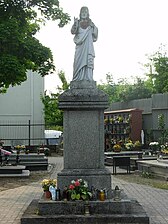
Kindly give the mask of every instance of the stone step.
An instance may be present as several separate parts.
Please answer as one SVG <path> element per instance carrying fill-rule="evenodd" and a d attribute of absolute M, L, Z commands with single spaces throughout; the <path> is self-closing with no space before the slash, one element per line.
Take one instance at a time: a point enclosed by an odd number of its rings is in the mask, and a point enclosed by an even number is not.
<path fill-rule="evenodd" d="M 4 174 L 0 174 L 0 177 L 6 178 L 10 177 L 14 178 L 19 177 L 20 178 L 21 177 L 25 178 L 23 177 L 29 177 L 30 175 L 30 171 L 28 170 L 22 170 L 22 173 L 18 174 L 10 174 L 12 173 Z"/>
<path fill-rule="evenodd" d="M 77 203 L 72 201 L 69 205 L 69 200 L 68 202 L 64 202 L 64 208 L 62 208 L 61 203 L 59 208 L 60 214 L 54 214 L 55 210 L 54 209 L 53 214 L 44 215 L 40 215 L 40 214 L 36 212 L 39 211 L 38 202 L 38 200 L 33 200 L 24 213 L 21 219 L 21 224 L 51 224 L 55 223 L 60 224 L 66 223 L 71 224 L 80 224 L 78 223 L 87 224 L 102 224 L 106 223 L 111 224 L 117 223 L 118 224 L 122 223 L 127 224 L 133 223 L 138 224 L 149 224 L 149 218 L 146 214 L 142 207 L 139 203 L 134 201 L 130 211 L 127 213 L 123 212 L 122 205 L 117 207 L 119 208 L 120 206 L 120 211 L 115 207 L 113 202 L 111 201 L 113 209 L 113 212 L 108 213 L 107 211 L 109 211 L 107 206 L 106 204 L 103 210 L 107 212 L 105 213 L 102 212 L 101 205 L 102 207 L 104 206 L 104 202 L 98 202 L 99 204 L 99 208 L 95 214 L 95 207 L 96 205 L 93 206 L 92 210 L 89 209 L 90 214 L 86 214 L 84 210 L 82 210 L 82 214 L 66 214 L 68 206 L 71 211 L 72 206 L 73 207 L 77 209 L 73 211 L 77 211 L 79 209 L 76 207 Z M 94 202 L 89 201 L 89 204 Z M 87 202 L 83 202 L 84 205 Z M 107 210 L 104 210 L 106 206 Z M 52 211 L 49 212 L 52 213 Z"/>
<path fill-rule="evenodd" d="M 24 159 L 19 157 L 19 160 L 23 162 L 30 162 L 43 163 L 48 163 L 48 159 L 43 158 L 45 159 L 36 159 L 28 158 Z M 15 162 L 16 160 L 16 158 L 9 158 L 8 161 L 11 162 Z M 3 158 L 3 161 L 5 161 L 5 158 Z"/>
<path fill-rule="evenodd" d="M 26 169 L 26 166 L 20 165 L 12 166 L 14 165 L 6 165 L 4 166 L 0 166 L 0 177 L 28 177 L 30 175 L 30 171 Z"/>
<path fill-rule="evenodd" d="M 28 163 L 26 164 L 34 162 L 35 163 L 41 163 L 39 164 L 43 163 L 48 164 L 48 158 L 43 155 L 38 155 L 30 154 L 26 155 L 22 154 L 19 154 L 19 158 L 20 164 Z M 17 155 L 16 154 L 13 154 L 9 156 L 8 159 L 8 163 L 9 163 L 13 164 L 17 162 L 16 161 Z M 5 161 L 6 158 L 3 155 L 2 160 L 3 161 Z"/>
<path fill-rule="evenodd" d="M 16 166 L 10 165 L 12 166 L 5 165 L 7 166 L 1 166 L 0 169 L 0 174 L 21 174 L 24 169 L 25 171 L 25 166 L 18 165 Z"/>
<path fill-rule="evenodd" d="M 21 157 L 35 157 L 42 158 L 46 156 L 42 153 L 40 154 L 31 153 L 27 154 L 21 153 L 19 155 Z M 18 155 L 16 153 L 13 153 L 9 156 L 12 157 Z"/>
<path fill-rule="evenodd" d="M 28 163 L 26 164 L 25 165 L 27 170 L 33 171 L 46 170 L 48 169 L 48 163 Z"/>
<path fill-rule="evenodd" d="M 19 154 L 19 157 L 23 159 L 47 159 L 47 157 L 43 154 L 39 155 L 41 154 L 37 155 L 39 154 Z M 13 159 L 11 158 L 16 158 L 17 154 L 12 154 L 8 157 L 10 158 Z"/>
<path fill-rule="evenodd" d="M 25 169 L 32 171 L 47 170 L 48 166 L 48 158 L 44 157 L 37 158 L 33 157 L 26 156 L 25 158 L 25 156 L 21 156 L 21 158 L 19 155 L 19 163 L 16 163 L 16 154 L 15 156 L 9 157 L 7 162 L 8 163 L 6 164 L 5 157 L 3 157 L 2 161 L 4 162 L 2 163 L 6 165 L 7 165 L 7 164 L 13 165 L 22 165 L 26 167 Z"/>

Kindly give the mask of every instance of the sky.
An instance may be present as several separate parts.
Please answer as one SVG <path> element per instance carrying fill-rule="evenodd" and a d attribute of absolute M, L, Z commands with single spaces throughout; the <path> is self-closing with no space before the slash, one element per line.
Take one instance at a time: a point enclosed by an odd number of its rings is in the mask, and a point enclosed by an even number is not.
<path fill-rule="evenodd" d="M 106 74 L 109 73 L 113 75 L 115 81 L 121 78 L 126 78 L 131 81 L 135 76 L 144 77 L 147 70 L 142 65 L 149 61 L 147 55 L 151 55 L 158 51 L 161 44 L 165 45 L 165 50 L 168 50 L 167 44 L 168 40 L 168 0 L 106 0 L 102 1 L 94 0 L 60 0 L 60 5 L 71 17 L 71 22 L 62 28 L 58 28 L 58 22 L 47 22 L 46 26 L 41 28 L 40 32 L 36 36 L 43 45 L 50 48 L 53 54 L 56 70 L 55 74 L 46 76 L 45 79 L 45 89 L 49 92 L 56 92 L 56 88 L 60 84 L 57 74 L 62 69 L 65 73 L 66 78 L 69 83 L 72 79 L 73 73 L 73 62 L 75 49 L 75 45 L 73 41 L 73 36 L 70 31 L 73 24 L 73 17 L 79 17 L 80 8 L 83 6 L 87 6 L 89 8 L 90 18 L 98 28 L 98 40 L 94 43 L 95 55 L 93 79 L 98 83 L 105 82 Z"/>

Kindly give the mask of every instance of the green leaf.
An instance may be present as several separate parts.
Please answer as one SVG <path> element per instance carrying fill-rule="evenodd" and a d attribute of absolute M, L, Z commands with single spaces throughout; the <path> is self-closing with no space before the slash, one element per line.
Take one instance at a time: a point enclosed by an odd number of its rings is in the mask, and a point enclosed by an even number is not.
<path fill-rule="evenodd" d="M 79 200 L 80 198 L 80 194 L 76 194 L 76 199 Z"/>
<path fill-rule="evenodd" d="M 86 194 L 82 194 L 81 197 L 84 201 L 85 200 L 87 199 L 87 195 Z"/>
<path fill-rule="evenodd" d="M 71 195 L 71 199 L 74 200 L 76 199 L 76 193 L 72 193 Z"/>

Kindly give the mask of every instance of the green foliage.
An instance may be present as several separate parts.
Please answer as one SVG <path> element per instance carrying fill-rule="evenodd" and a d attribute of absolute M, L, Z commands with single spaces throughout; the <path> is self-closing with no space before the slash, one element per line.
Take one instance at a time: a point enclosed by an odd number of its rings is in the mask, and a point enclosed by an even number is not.
<path fill-rule="evenodd" d="M 142 173 L 142 177 L 145 178 L 152 178 L 152 174 L 146 171 L 143 171 Z"/>
<path fill-rule="evenodd" d="M 26 72 L 29 68 L 34 71 L 38 71 L 41 76 L 44 76 L 54 72 L 55 68 L 53 61 L 53 57 L 50 49 L 42 45 L 35 37 L 35 34 L 39 31 L 41 23 L 45 24 L 46 20 L 59 20 L 59 26 L 62 27 L 67 24 L 70 18 L 59 6 L 59 0 L 3 0 L 0 3 L 0 91 L 5 91 L 11 84 L 12 86 L 21 84 L 22 82 L 26 80 Z"/>
<path fill-rule="evenodd" d="M 168 92 L 168 60 L 167 53 L 162 50 L 162 44 L 161 46 L 157 52 L 153 55 L 149 57 L 149 62 L 146 66 L 150 68 L 150 72 L 148 75 L 149 79 L 151 80 L 153 84 L 153 88 L 155 89 L 155 93 L 161 93 Z"/>
<path fill-rule="evenodd" d="M 159 129 L 163 130 L 165 127 L 164 114 L 160 114 L 159 116 L 158 114 L 158 123 Z"/>
<path fill-rule="evenodd" d="M 120 95 L 123 90 L 123 86 L 125 81 L 124 79 L 120 80 L 118 84 L 117 81 L 115 84 L 112 74 L 108 74 L 110 73 L 106 74 L 106 83 L 99 84 L 98 87 L 99 89 L 104 91 L 108 96 L 109 100 L 109 103 L 116 102 L 120 101 L 121 99 Z"/>
<path fill-rule="evenodd" d="M 98 89 L 99 88 L 105 92 L 108 95 L 110 104 L 111 103 L 114 102 L 123 102 L 132 100 L 137 99 L 148 98 L 152 96 L 153 90 L 150 82 L 149 81 L 145 81 L 141 79 L 138 77 L 135 78 L 134 83 L 135 84 L 131 84 L 125 79 L 121 79 L 117 82 L 115 83 L 113 79 L 112 75 L 108 74 L 106 76 L 107 84 L 104 84 L 98 85 Z"/>
<path fill-rule="evenodd" d="M 158 127 L 160 131 L 161 129 L 161 137 L 159 139 L 159 143 L 163 145 L 168 141 L 168 129 L 165 129 L 165 121 L 164 114 L 160 114 L 159 116 L 158 114 Z"/>
<path fill-rule="evenodd" d="M 51 96 L 47 95 L 46 91 L 43 97 L 42 96 L 42 101 L 44 105 L 44 107 L 45 121 L 46 125 L 54 125 L 63 126 L 63 115 L 62 111 L 58 109 L 58 98 L 59 94 L 51 94 Z"/>
<path fill-rule="evenodd" d="M 92 196 L 92 193 L 89 191 L 88 184 L 85 180 L 81 179 L 77 179 L 76 181 L 74 180 L 71 181 L 71 183 L 68 188 L 68 191 L 70 195 L 70 198 L 73 200 L 90 200 Z"/>
<path fill-rule="evenodd" d="M 58 74 L 59 77 L 62 83 L 62 87 L 58 87 L 58 93 L 54 94 L 55 93 L 51 93 L 51 95 L 49 95 L 45 92 L 44 96 L 41 97 L 42 101 L 44 105 L 44 112 L 45 122 L 46 126 L 48 126 L 47 128 L 55 129 L 56 130 L 61 130 L 62 132 L 63 122 L 63 113 L 58 107 L 58 98 L 61 92 L 64 90 L 68 89 L 69 85 L 66 80 L 65 75 L 63 71 L 60 71 Z"/>
<path fill-rule="evenodd" d="M 62 85 L 60 88 L 58 85 L 58 90 L 61 92 L 68 89 L 69 88 L 69 84 L 66 79 L 65 74 L 62 70 L 59 72 L 58 73 L 59 79 L 61 80 L 62 84 Z"/>
<path fill-rule="evenodd" d="M 136 77 L 135 80 L 134 84 L 127 84 L 124 86 L 123 87 L 123 91 L 120 93 L 121 101 L 130 101 L 136 99 L 150 98 L 152 94 L 152 90 L 150 88 L 147 84 L 148 83 L 138 77 Z"/>

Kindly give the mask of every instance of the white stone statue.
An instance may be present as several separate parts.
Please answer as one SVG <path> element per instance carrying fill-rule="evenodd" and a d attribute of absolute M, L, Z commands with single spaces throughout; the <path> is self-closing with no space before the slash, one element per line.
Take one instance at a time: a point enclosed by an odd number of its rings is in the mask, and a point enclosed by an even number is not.
<path fill-rule="evenodd" d="M 93 43 L 97 40 L 98 34 L 98 30 L 96 26 L 94 24 L 89 17 L 89 11 L 87 7 L 82 7 L 80 11 L 80 19 L 76 18 L 74 18 L 74 23 L 71 29 L 71 33 L 75 35 L 74 38 L 74 42 L 76 45 L 74 61 L 73 68 L 73 81 L 80 80 L 93 80 L 94 59 L 95 55 Z"/>

